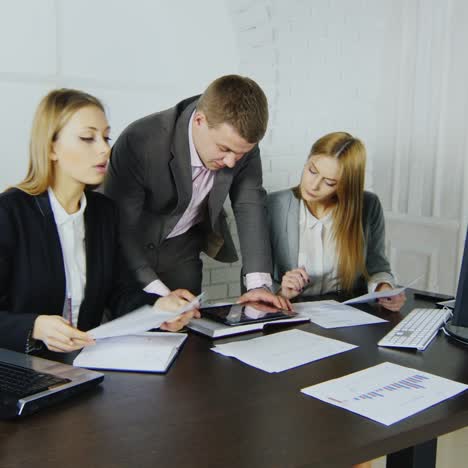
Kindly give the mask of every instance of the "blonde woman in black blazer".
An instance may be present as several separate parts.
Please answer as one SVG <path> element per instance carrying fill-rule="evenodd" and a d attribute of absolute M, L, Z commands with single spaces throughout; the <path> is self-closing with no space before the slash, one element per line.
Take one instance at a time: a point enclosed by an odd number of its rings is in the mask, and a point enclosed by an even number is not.
<path fill-rule="evenodd" d="M 164 298 L 143 292 L 135 281 L 130 280 L 120 256 L 117 211 L 112 202 L 101 194 L 86 190 L 87 186 L 101 183 L 106 171 L 109 155 L 109 127 L 103 106 L 96 98 L 80 91 L 62 89 L 50 92 L 40 103 L 32 126 L 29 169 L 26 178 L 19 184 L 0 195 L 0 347 L 26 352 L 39 349 L 45 344 L 51 351 L 64 352 L 76 350 L 93 342 L 86 331 L 100 324 L 105 309 L 109 308 L 112 318 L 124 314 L 142 305 L 156 303 L 164 309 L 175 309 L 194 297 L 187 290 L 179 290 Z M 75 306 L 77 316 L 72 321 L 72 295 L 67 295 L 71 288 L 67 277 L 74 260 L 73 255 L 67 256 L 51 203 L 51 196 L 65 215 L 80 212 L 83 238 L 73 234 L 85 267 L 81 277 L 81 302 Z M 179 329 L 198 312 L 191 311 L 162 326 L 170 331 Z"/>

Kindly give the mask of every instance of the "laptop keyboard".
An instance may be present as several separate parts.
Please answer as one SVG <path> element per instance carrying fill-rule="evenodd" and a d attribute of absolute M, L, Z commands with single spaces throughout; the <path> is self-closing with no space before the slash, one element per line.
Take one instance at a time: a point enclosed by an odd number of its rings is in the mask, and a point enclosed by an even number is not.
<path fill-rule="evenodd" d="M 0 362 L 0 392 L 8 393 L 20 398 L 32 395 L 47 390 L 52 387 L 70 382 L 71 380 L 58 377 L 51 374 L 44 373 L 30 369 L 2 362 Z"/>

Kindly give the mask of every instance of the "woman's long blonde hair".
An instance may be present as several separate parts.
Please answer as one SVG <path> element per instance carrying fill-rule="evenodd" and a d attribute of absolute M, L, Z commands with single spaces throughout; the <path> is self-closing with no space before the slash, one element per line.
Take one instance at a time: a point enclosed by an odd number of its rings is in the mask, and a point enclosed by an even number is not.
<path fill-rule="evenodd" d="M 50 156 L 53 144 L 59 133 L 76 111 L 88 106 L 94 106 L 105 112 L 103 104 L 95 97 L 78 90 L 61 88 L 51 91 L 41 101 L 36 111 L 32 124 L 29 148 L 29 162 L 27 176 L 15 187 L 31 195 L 38 195 L 46 191 L 53 181 L 54 173 L 53 166 Z"/>
<path fill-rule="evenodd" d="M 308 156 L 308 160 L 315 155 L 321 155 L 333 157 L 339 160 L 341 171 L 341 176 L 337 185 L 336 204 L 333 214 L 333 230 L 338 256 L 338 273 L 342 289 L 347 292 L 351 291 L 358 275 L 368 276 L 365 260 L 364 247 L 364 236 L 362 223 L 366 154 L 366 148 L 360 140 L 345 132 L 333 132 L 322 137 L 314 143 Z"/>

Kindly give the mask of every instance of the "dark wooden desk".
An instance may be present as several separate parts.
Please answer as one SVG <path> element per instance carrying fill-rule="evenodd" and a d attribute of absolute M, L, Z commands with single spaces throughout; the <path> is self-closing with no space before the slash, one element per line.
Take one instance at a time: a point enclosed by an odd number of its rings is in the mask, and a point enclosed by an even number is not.
<path fill-rule="evenodd" d="M 331 330 L 326 330 L 312 324 L 300 325 L 301 329 L 360 345 L 357 349 L 278 374 L 268 374 L 237 361 L 210 351 L 212 340 L 192 334 L 167 375 L 108 372 L 100 388 L 21 420 L 0 423 L 0 468 L 31 466 L 35 468 L 112 467 L 266 467 L 343 467 L 411 447 L 432 440 L 441 435 L 468 425 L 468 392 L 389 427 L 301 394 L 301 388 L 350 373 L 386 361 L 416 368 L 468 384 L 468 348 L 450 341 L 444 336 L 439 336 L 424 353 L 378 348 L 375 343 L 403 316 L 385 312 L 376 306 L 366 306 L 380 316 L 389 319 L 391 323 Z M 388 459 L 400 468 L 407 466 L 400 460 L 407 452 L 401 452 Z M 409 300 L 403 311 L 403 315 L 414 307 L 413 301 Z M 250 334 L 228 340 L 248 339 L 255 335 Z"/>

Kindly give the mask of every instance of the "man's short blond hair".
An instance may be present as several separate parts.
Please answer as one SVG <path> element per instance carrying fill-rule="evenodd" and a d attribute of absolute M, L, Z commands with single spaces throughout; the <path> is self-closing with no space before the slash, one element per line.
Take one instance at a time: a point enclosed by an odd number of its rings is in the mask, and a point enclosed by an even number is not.
<path fill-rule="evenodd" d="M 256 82 L 249 78 L 236 75 L 226 75 L 217 79 L 210 84 L 198 101 L 197 110 L 203 112 L 210 127 L 216 127 L 224 123 L 231 125 L 243 139 L 250 143 L 257 143 L 262 139 L 266 132 L 268 121 L 268 103 L 264 92 Z"/>

